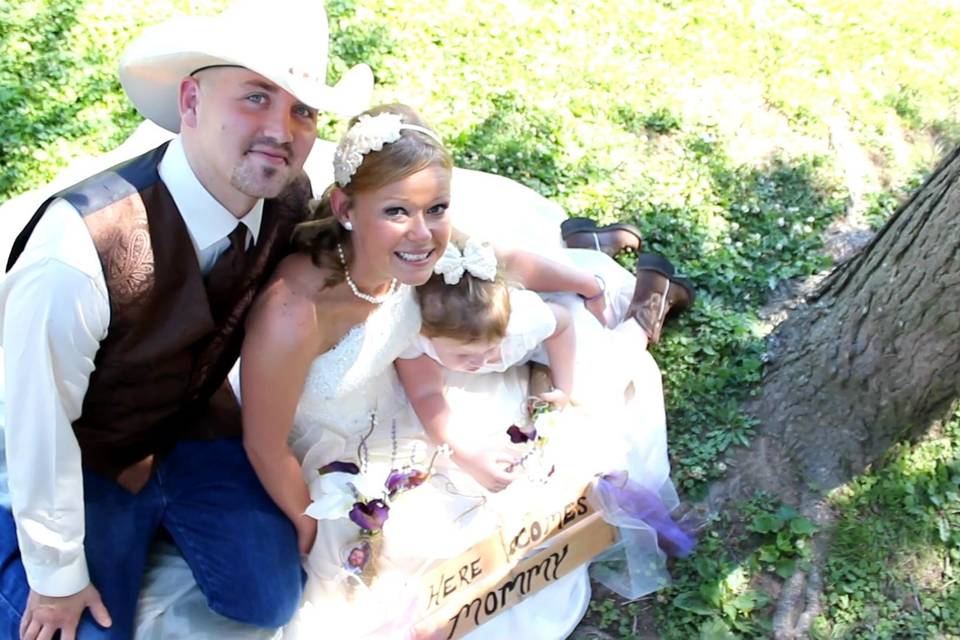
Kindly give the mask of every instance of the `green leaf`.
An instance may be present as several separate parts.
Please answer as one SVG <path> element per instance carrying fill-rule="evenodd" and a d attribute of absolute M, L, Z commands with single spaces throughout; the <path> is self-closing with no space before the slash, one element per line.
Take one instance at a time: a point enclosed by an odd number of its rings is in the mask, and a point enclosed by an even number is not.
<path fill-rule="evenodd" d="M 705 601 L 714 607 L 719 607 L 722 599 L 720 585 L 715 582 L 710 582 L 700 585 L 699 592 Z"/>
<path fill-rule="evenodd" d="M 714 618 L 705 622 L 700 626 L 699 633 L 699 640 L 736 640 L 736 637 L 731 631 L 728 625 L 718 618 Z"/>
<path fill-rule="evenodd" d="M 938 521 L 938 530 L 940 541 L 945 543 L 949 542 L 951 538 L 951 534 L 950 525 L 946 518 L 940 518 Z"/>
<path fill-rule="evenodd" d="M 770 514 L 761 514 L 756 516 L 752 519 L 750 529 L 753 531 L 760 533 L 771 533 L 779 530 L 783 526 L 783 521 Z"/>
<path fill-rule="evenodd" d="M 746 592 L 734 598 L 730 603 L 737 608 L 737 609 L 746 613 L 750 611 L 755 607 L 756 601 L 756 595 L 752 592 Z"/>
<path fill-rule="evenodd" d="M 772 545 L 765 545 L 760 548 L 760 562 L 770 563 L 774 562 L 780 557 L 780 553 L 776 546 Z"/>
<path fill-rule="evenodd" d="M 795 551 L 794 540 L 789 531 L 785 530 L 778 532 L 776 542 L 777 547 L 783 551 L 787 552 L 791 552 Z"/>
<path fill-rule="evenodd" d="M 692 612 L 701 615 L 714 615 L 717 611 L 708 605 L 699 595 L 690 592 L 680 594 L 673 600 L 673 606 L 683 610 Z"/>
<path fill-rule="evenodd" d="M 788 521 L 799 516 L 799 514 L 795 508 L 786 505 L 782 505 L 778 510 L 776 514 L 777 518 L 783 521 Z"/>
<path fill-rule="evenodd" d="M 778 561 L 775 566 L 775 571 L 777 575 L 784 579 L 786 579 L 793 575 L 796 569 L 796 559 L 790 558 L 786 558 Z"/>
<path fill-rule="evenodd" d="M 721 609 L 724 615 L 728 620 L 732 621 L 737 618 L 738 610 L 731 602 L 727 602 L 722 605 Z"/>
<path fill-rule="evenodd" d="M 800 517 L 790 520 L 790 530 L 794 533 L 800 535 L 811 535 L 816 532 L 816 526 L 808 519 L 804 517 Z"/>

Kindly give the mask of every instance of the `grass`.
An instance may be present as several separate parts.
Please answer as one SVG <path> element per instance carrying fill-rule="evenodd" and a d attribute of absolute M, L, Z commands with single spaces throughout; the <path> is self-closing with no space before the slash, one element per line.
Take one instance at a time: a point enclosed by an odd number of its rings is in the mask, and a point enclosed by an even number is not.
<path fill-rule="evenodd" d="M 912 447 L 904 444 L 894 447 L 873 473 L 862 476 L 837 491 L 832 500 L 840 520 L 826 571 L 826 605 L 824 614 L 816 621 L 814 639 L 858 638 L 931 638 L 960 637 L 960 571 L 956 568 L 960 558 L 960 411 L 947 425 Z"/>
<path fill-rule="evenodd" d="M 959 85 L 944 79 L 960 77 L 960 11 L 948 0 L 870 2 L 863 0 L 682 1 L 330 0 L 332 80 L 357 61 L 371 62 L 378 81 L 376 101 L 404 101 L 418 108 L 443 134 L 460 165 L 507 175 L 558 201 L 572 215 L 633 222 L 643 231 L 645 246 L 672 259 L 700 292 L 695 309 L 671 324 L 655 353 L 664 371 L 674 475 L 684 493 L 697 498 L 710 480 L 727 473 L 727 451 L 750 440 L 753 426 L 738 408 L 760 381 L 767 324 L 760 308 L 784 280 L 809 276 L 831 265 L 823 250 L 824 230 L 841 218 L 854 225 L 878 227 L 944 151 L 960 141 Z M 958 432 L 954 424 L 930 442 L 899 446 L 871 472 L 833 497 L 842 523 L 827 567 L 825 611 L 815 627 L 819 638 L 957 636 L 957 530 L 955 481 Z M 115 65 L 124 46 L 142 25 L 165 19 L 173 10 L 213 13 L 224 1 L 112 3 L 106 0 L 0 1 L 0 199 L 45 182 L 72 158 L 111 147 L 128 135 L 138 120 L 115 81 Z M 626 604 L 602 595 L 594 601 L 592 621 L 614 637 L 631 638 L 639 614 L 653 611 L 664 638 L 765 637 L 771 608 L 764 591 L 800 562 L 806 533 L 793 530 L 789 507 L 759 500 L 723 517 L 692 558 L 674 565 L 675 585 L 643 603 Z M 342 122 L 324 118 L 320 132 L 330 139 L 340 133 Z M 868 545 L 877 557 L 856 555 Z"/>

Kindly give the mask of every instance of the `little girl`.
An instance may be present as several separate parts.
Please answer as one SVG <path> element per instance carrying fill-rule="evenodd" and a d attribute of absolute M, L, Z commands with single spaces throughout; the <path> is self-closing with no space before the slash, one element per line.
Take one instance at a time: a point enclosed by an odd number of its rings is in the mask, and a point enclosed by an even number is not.
<path fill-rule="evenodd" d="M 444 370 L 476 374 L 505 371 L 511 367 L 531 361 L 549 366 L 553 389 L 540 394 L 541 399 L 563 409 L 573 396 L 575 343 L 574 328 L 569 310 L 560 304 L 545 301 L 535 292 L 509 284 L 492 248 L 473 239 L 462 242 L 451 241 L 446 252 L 438 262 L 430 280 L 417 288 L 422 318 L 421 332 L 416 341 L 395 363 L 401 383 L 429 438 L 436 444 L 449 446 L 453 460 L 483 486 L 492 491 L 504 489 L 518 473 L 513 468 L 516 456 L 504 448 L 489 448 L 462 435 L 456 437 L 448 428 L 450 409 L 445 397 Z M 553 282 L 574 291 L 583 281 L 594 282 L 593 276 L 576 268 L 550 263 L 558 276 Z M 603 302 L 603 285 L 595 296 L 583 298 L 589 303 Z"/>

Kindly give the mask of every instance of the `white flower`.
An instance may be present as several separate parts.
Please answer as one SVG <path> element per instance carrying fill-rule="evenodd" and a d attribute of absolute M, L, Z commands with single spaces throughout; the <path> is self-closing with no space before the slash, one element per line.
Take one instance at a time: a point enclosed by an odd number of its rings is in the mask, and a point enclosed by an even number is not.
<path fill-rule="evenodd" d="M 372 474 L 354 474 L 342 472 L 324 473 L 311 482 L 310 491 L 312 502 L 306 509 L 305 514 L 318 520 L 346 518 L 357 500 L 354 489 L 362 496 L 366 498 L 380 498 L 384 488 L 382 478 L 373 479 Z"/>
<path fill-rule="evenodd" d="M 564 420 L 563 413 L 559 411 L 549 411 L 539 415 L 536 419 L 534 425 L 538 438 L 543 438 L 548 441 L 562 427 Z"/>
<path fill-rule="evenodd" d="M 343 137 L 338 145 L 334 155 L 334 176 L 337 183 L 342 187 L 347 186 L 361 164 L 366 153 L 382 150 L 384 144 L 394 142 L 400 138 L 403 126 L 402 115 L 390 113 L 381 113 L 374 116 L 362 115 Z"/>

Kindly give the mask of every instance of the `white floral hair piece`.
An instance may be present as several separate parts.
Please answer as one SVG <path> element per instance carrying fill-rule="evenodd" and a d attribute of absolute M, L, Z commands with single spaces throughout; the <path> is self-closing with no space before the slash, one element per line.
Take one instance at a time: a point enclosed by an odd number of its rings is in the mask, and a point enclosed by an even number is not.
<path fill-rule="evenodd" d="M 465 242 L 463 253 L 451 242 L 434 267 L 434 273 L 442 275 L 445 283 L 451 285 L 457 284 L 461 279 L 464 273 L 468 272 L 473 276 L 482 280 L 492 281 L 496 278 L 497 268 L 496 256 L 493 249 L 490 245 L 481 243 L 470 238 Z"/>
<path fill-rule="evenodd" d="M 362 115 L 343 137 L 336 148 L 333 161 L 335 182 L 341 187 L 347 186 L 362 163 L 364 155 L 372 151 L 380 151 L 385 144 L 397 141 L 400 137 L 403 130 L 411 130 L 421 132 L 442 144 L 437 134 L 429 129 L 413 124 L 403 123 L 401 115 L 387 112 L 373 116 L 366 114 Z"/>

